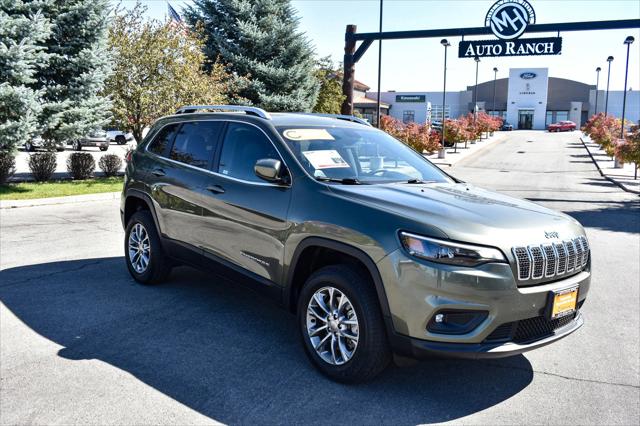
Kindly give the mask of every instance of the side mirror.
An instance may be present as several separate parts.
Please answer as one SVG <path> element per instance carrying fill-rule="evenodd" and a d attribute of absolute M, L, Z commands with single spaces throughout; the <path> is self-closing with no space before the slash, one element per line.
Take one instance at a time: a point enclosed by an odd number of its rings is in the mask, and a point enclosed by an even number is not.
<path fill-rule="evenodd" d="M 258 159 L 254 167 L 255 174 L 259 177 L 269 182 L 278 183 L 287 183 L 285 179 L 281 176 L 282 164 L 280 160 L 272 159 Z"/>

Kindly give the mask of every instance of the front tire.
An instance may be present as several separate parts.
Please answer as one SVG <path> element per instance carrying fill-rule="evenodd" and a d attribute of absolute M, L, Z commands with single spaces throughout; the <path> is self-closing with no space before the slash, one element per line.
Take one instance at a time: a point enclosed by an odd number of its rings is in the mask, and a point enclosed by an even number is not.
<path fill-rule="evenodd" d="M 302 288 L 297 308 L 298 322 L 305 352 L 311 361 L 323 374 L 336 381 L 346 383 L 355 383 L 370 380 L 384 370 L 391 360 L 391 355 L 377 295 L 372 282 L 357 268 L 346 265 L 332 265 L 320 269 L 311 275 Z"/>
<path fill-rule="evenodd" d="M 150 212 L 146 210 L 142 210 L 133 214 L 127 225 L 124 244 L 125 252 L 125 258 L 128 270 L 134 279 L 138 282 L 144 284 L 156 284 L 165 280 L 171 270 L 170 262 L 166 257 L 162 248 L 153 218 Z"/>
<path fill-rule="evenodd" d="M 108 147 L 100 147 L 100 149 L 99 147 L 100 151 L 107 151 Z"/>
<path fill-rule="evenodd" d="M 82 146 L 80 142 L 78 141 L 74 141 L 72 146 L 75 151 L 80 151 L 82 150 Z"/>

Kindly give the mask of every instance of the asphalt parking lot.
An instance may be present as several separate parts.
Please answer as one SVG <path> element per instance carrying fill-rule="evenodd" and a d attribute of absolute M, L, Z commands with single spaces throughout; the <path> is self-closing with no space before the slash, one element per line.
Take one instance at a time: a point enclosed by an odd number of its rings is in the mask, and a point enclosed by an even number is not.
<path fill-rule="evenodd" d="M 371 383 L 349 387 L 326 380 L 307 362 L 296 332 L 294 317 L 268 301 L 223 279 L 184 267 L 176 269 L 167 284 L 151 287 L 137 285 L 130 277 L 123 262 L 123 235 L 116 201 L 7 209 L 0 209 L 0 424 L 206 424 L 210 423 L 407 424 L 451 422 L 458 424 L 637 424 L 640 416 L 640 293 L 640 208 L 637 196 L 624 192 L 600 176 L 574 133 L 517 132 L 446 171 L 473 184 L 531 200 L 574 216 L 585 225 L 592 249 L 593 273 L 591 292 L 583 308 L 585 326 L 557 343 L 516 357 L 487 361 L 430 360 L 408 367 L 392 367 Z"/>

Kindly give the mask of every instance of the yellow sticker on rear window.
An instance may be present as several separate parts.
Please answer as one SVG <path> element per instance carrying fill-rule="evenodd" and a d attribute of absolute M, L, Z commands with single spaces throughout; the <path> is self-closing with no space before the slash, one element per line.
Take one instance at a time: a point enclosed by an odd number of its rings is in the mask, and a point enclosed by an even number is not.
<path fill-rule="evenodd" d="M 333 136 L 325 129 L 304 128 L 300 129 L 288 129 L 283 131 L 283 135 L 288 139 L 295 141 L 318 140 L 335 140 Z"/>

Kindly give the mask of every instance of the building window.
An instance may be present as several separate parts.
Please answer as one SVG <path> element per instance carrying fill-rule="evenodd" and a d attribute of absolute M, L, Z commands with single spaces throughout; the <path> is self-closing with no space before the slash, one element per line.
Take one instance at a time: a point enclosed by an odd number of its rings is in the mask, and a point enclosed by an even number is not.
<path fill-rule="evenodd" d="M 546 114 L 546 120 L 545 124 L 548 125 L 553 123 L 553 112 L 551 111 L 547 111 Z"/>
<path fill-rule="evenodd" d="M 408 123 L 415 122 L 415 111 L 413 110 L 404 110 L 403 113 L 403 121 L 404 123 Z"/>
<path fill-rule="evenodd" d="M 556 120 L 557 122 L 564 121 L 568 120 L 568 116 L 569 112 L 567 111 L 557 111 L 556 114 Z"/>
<path fill-rule="evenodd" d="M 432 114 L 431 112 L 432 117 L 432 121 L 442 121 L 442 105 L 432 105 Z M 450 107 L 449 105 L 445 105 L 445 118 L 450 118 Z"/>

